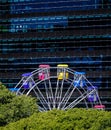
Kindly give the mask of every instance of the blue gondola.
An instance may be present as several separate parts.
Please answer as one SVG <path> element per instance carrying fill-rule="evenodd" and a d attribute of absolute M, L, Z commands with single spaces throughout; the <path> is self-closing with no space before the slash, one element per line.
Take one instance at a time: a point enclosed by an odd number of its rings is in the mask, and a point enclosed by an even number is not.
<path fill-rule="evenodd" d="M 84 73 L 86 72 L 74 72 L 74 86 L 77 87 L 84 87 L 85 85 L 85 81 L 83 77 L 80 77 L 86 74 Z"/>
<path fill-rule="evenodd" d="M 91 86 L 87 88 L 87 91 L 90 92 L 95 89 L 96 89 L 95 91 L 90 94 L 89 94 L 87 98 L 89 102 L 96 102 L 98 99 L 97 91 L 96 93 L 97 90 L 97 87 L 98 86 L 92 86 L 94 87 Z"/>
<path fill-rule="evenodd" d="M 32 73 L 24 73 L 24 74 L 22 74 L 22 77 L 23 77 L 23 87 L 25 89 L 31 88 L 33 84 L 34 85 L 33 79 L 32 78 L 30 78 L 27 80 L 27 78 L 32 75 Z M 27 81 L 26 80 L 27 80 Z"/>

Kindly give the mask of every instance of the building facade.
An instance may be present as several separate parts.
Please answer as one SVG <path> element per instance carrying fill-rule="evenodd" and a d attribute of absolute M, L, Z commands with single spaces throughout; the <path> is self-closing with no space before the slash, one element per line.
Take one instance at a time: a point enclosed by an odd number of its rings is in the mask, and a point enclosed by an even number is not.
<path fill-rule="evenodd" d="M 79 71 L 85 71 L 87 77 L 92 84 L 99 87 L 100 96 L 107 109 L 110 110 L 111 108 L 111 91 L 110 93 L 111 87 L 111 28 L 111 0 L 1 0 L 0 3 L 0 81 L 4 83 L 7 87 L 12 88 L 17 84 L 21 77 L 22 73 L 30 72 L 36 69 L 41 64 L 48 64 L 51 66 L 55 66 L 62 63 L 68 64 L 70 68 Z"/>

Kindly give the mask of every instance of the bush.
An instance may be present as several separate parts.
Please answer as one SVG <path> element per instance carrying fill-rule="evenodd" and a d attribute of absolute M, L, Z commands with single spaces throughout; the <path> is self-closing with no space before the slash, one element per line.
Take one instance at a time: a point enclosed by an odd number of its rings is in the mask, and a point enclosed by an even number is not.
<path fill-rule="evenodd" d="M 31 116 L 29 118 L 21 119 L 21 120 L 14 123 L 11 123 L 5 127 L 1 127 L 0 130 L 111 130 L 111 112 L 97 110 L 91 109 L 85 110 L 87 109 L 78 109 L 74 108 L 76 109 L 71 109 L 66 111 L 60 110 L 55 110 L 44 112 L 35 113 Z"/>
<path fill-rule="evenodd" d="M 61 110 L 57 110 L 55 109 L 50 111 L 44 112 L 38 112 L 38 111 L 35 99 L 31 97 L 27 97 L 24 95 L 20 96 L 16 96 L 15 94 L 11 92 L 2 85 L 0 85 L 0 124 L 2 127 L 0 127 L 0 130 L 111 130 L 111 112 L 99 110 L 91 109 L 77 109 L 77 108 L 66 110 L 68 111 Z M 3 125 L 7 125 L 5 126 L 3 127 Z"/>
<path fill-rule="evenodd" d="M 11 122 L 13 122 L 19 120 L 19 119 L 28 117 L 34 113 L 34 112 L 38 112 L 37 106 L 36 99 L 33 98 L 29 96 L 21 95 L 23 96 L 17 96 L 15 95 L 17 94 L 13 93 L 7 89 L 4 85 L 0 84 L 0 126 L 3 126 Z"/>

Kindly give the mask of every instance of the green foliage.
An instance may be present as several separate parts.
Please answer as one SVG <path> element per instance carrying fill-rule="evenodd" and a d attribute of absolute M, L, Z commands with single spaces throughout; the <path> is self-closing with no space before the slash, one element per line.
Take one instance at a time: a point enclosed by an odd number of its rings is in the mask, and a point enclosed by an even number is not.
<path fill-rule="evenodd" d="M 0 106 L 4 104 L 10 103 L 13 98 L 17 96 L 16 95 L 10 92 L 4 85 L 0 84 Z"/>
<path fill-rule="evenodd" d="M 66 111 L 62 110 L 57 110 L 55 109 L 51 111 L 43 112 L 38 112 L 38 111 L 35 98 L 28 97 L 24 95 L 20 96 L 16 96 L 15 94 L 11 92 L 7 89 L 1 84 L 0 85 L 0 125 L 3 127 L 0 127 L 0 130 L 111 130 L 111 112 L 99 110 L 89 109 L 80 109 L 74 108 L 76 109 L 70 109 Z M 4 127 L 2 126 L 5 125 Z"/>
<path fill-rule="evenodd" d="M 60 110 L 55 110 L 44 112 L 35 113 L 31 116 L 28 118 L 21 119 L 21 120 L 14 123 L 11 123 L 5 127 L 1 127 L 0 130 L 111 130 L 111 112 L 104 111 L 91 109 L 85 110 L 87 109 L 80 109 L 74 108 L 76 109 L 71 109 L 66 111 Z"/>
<path fill-rule="evenodd" d="M 2 126 L 8 124 L 8 123 L 16 121 L 22 118 L 24 118 L 28 117 L 34 113 L 34 112 L 38 112 L 36 100 L 33 98 L 29 96 L 21 95 L 23 96 L 15 96 L 17 95 L 13 93 L 7 89 L 4 85 L 0 84 L 0 126 Z"/>

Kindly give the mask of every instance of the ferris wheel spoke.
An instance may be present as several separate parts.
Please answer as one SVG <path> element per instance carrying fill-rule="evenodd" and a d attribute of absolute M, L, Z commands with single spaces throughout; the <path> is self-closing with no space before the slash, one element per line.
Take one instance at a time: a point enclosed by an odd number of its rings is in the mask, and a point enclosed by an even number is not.
<path fill-rule="evenodd" d="M 18 88 L 19 85 L 22 84 L 23 80 L 23 76 L 21 79 L 15 87 L 14 86 L 15 89 Z M 20 87 L 19 86 L 19 88 L 20 88 Z"/>
<path fill-rule="evenodd" d="M 54 96 L 52 88 L 52 85 L 49 77 L 48 83 L 49 81 L 49 86 L 51 97 L 51 101 L 53 109 L 55 107 L 54 104 L 55 104 L 54 101 L 55 103 Z"/>
<path fill-rule="evenodd" d="M 67 95 L 66 99 L 65 97 L 65 102 L 62 108 L 63 109 L 64 109 L 72 95 L 75 89 L 79 89 L 77 87 L 77 83 L 74 87 L 73 85 L 73 88 L 71 92 L 70 91 L 69 95 Z M 74 84 L 74 80 L 72 80 L 71 84 Z M 79 81 L 78 82 L 80 81 L 81 77 L 79 77 Z"/>
<path fill-rule="evenodd" d="M 59 80 L 58 78 L 57 83 L 55 92 L 54 101 L 54 107 L 56 107 L 58 101 L 58 97 L 59 85 Z"/>
<path fill-rule="evenodd" d="M 61 101 L 61 99 L 63 95 L 63 88 L 64 82 L 66 78 L 66 69 L 64 67 L 63 72 L 61 84 L 59 90 L 61 91 L 58 91 L 58 104 L 57 108 L 60 109 Z"/>
<path fill-rule="evenodd" d="M 89 95 L 95 92 L 95 90 L 93 90 L 88 93 L 86 92 L 81 95 L 71 103 L 64 109 L 66 109 L 75 107 L 75 106 L 83 100 Z"/>
<path fill-rule="evenodd" d="M 58 107 L 56 108 L 60 109 L 61 101 L 62 96 L 63 88 L 64 79 L 63 78 L 60 88 L 60 92 L 58 94 L 58 99 L 59 99 L 58 103 Z"/>
<path fill-rule="evenodd" d="M 98 92 L 96 90 L 95 94 L 96 93 L 98 100 L 102 106 L 102 103 L 99 96 Z"/>
<path fill-rule="evenodd" d="M 45 103 L 47 102 L 44 102 L 43 97 L 42 99 L 40 95 L 39 97 L 39 94 L 35 91 L 34 87 L 32 90 L 33 90 L 37 98 L 38 98 L 42 105 L 44 110 L 48 110 L 47 109 L 44 104 Z"/>
<path fill-rule="evenodd" d="M 64 104 L 64 105 L 60 107 L 62 108 L 66 105 L 68 101 L 68 96 L 69 98 L 71 91 L 72 93 L 72 90 L 73 86 L 72 88 L 73 80 L 70 84 L 70 87 L 69 85 L 68 89 L 63 97 L 61 102 L 60 103 L 60 104 Z M 67 79 L 66 81 L 68 81 Z M 74 91 L 74 90 L 73 89 L 73 91 Z"/>
<path fill-rule="evenodd" d="M 84 98 L 84 102 L 86 106 L 87 109 L 88 107 L 88 105 L 86 101 L 86 98 Z M 83 91 L 84 92 L 86 93 L 87 91 L 82 85 L 81 88 Z M 81 95 L 82 95 L 82 92 L 79 90 L 78 90 Z M 91 101 L 91 106 L 93 106 L 92 103 Z"/>
<path fill-rule="evenodd" d="M 78 104 L 78 102 L 79 104 L 81 100 L 82 101 L 85 97 L 86 99 L 85 94 L 83 94 L 80 96 L 75 100 L 66 107 L 64 108 L 67 109 L 72 108 Z"/>
<path fill-rule="evenodd" d="M 71 92 L 67 95 L 64 101 L 64 105 L 63 105 L 62 109 L 64 109 L 72 95 L 76 88 L 73 88 Z"/>
<path fill-rule="evenodd" d="M 45 81 L 44 80 L 45 89 L 46 93 L 45 91 L 46 95 L 46 97 L 49 108 L 50 110 L 51 108 L 50 102 L 51 104 L 50 99 L 50 94 L 47 86 Z"/>
<path fill-rule="evenodd" d="M 46 81 L 48 81 L 49 87 L 49 91 L 50 101 L 53 102 L 53 96 L 52 85 L 50 79 L 48 70 L 50 69 L 46 69 L 47 74 L 46 72 L 47 76 L 46 77 Z"/>
<path fill-rule="evenodd" d="M 46 111 L 44 108 L 38 105 L 38 108 L 40 112 Z"/>
<path fill-rule="evenodd" d="M 50 106 L 46 100 L 43 94 L 42 93 L 37 85 L 36 85 L 36 88 L 37 88 L 39 94 L 38 94 L 38 97 L 39 99 L 42 99 L 42 102 L 43 102 L 48 105 L 49 108 L 50 110 Z M 34 88 L 33 88 L 34 89 Z M 40 95 L 40 96 L 39 96 Z"/>

